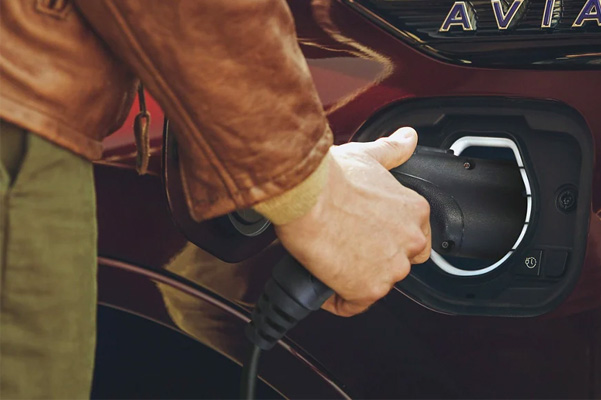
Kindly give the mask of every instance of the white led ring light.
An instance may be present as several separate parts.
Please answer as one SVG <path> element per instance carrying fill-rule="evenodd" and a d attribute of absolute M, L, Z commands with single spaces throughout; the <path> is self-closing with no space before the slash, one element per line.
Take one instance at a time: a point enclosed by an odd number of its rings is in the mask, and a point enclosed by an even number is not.
<path fill-rule="evenodd" d="M 512 150 L 519 168 L 526 192 L 527 200 L 527 207 L 525 221 L 521 232 L 517 240 L 510 251 L 498 261 L 491 265 L 477 270 L 465 270 L 455 267 L 439 254 L 433 250 L 431 252 L 431 260 L 442 270 L 452 275 L 465 277 L 482 275 L 492 271 L 501 265 L 512 255 L 524 238 L 529 224 L 532 212 L 532 193 L 529 179 L 525 169 L 521 155 L 515 142 L 507 138 L 466 136 L 459 139 L 453 143 L 450 149 L 458 156 L 466 149 L 470 147 L 484 147 L 507 148 Z"/>

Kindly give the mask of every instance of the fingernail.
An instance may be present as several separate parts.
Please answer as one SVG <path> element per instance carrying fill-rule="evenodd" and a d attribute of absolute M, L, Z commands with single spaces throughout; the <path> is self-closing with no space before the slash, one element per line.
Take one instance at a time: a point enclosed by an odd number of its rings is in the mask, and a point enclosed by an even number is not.
<path fill-rule="evenodd" d="M 416 133 L 413 129 L 409 128 L 408 129 L 404 129 L 403 137 L 406 139 L 408 139 L 413 138 L 416 134 Z"/>

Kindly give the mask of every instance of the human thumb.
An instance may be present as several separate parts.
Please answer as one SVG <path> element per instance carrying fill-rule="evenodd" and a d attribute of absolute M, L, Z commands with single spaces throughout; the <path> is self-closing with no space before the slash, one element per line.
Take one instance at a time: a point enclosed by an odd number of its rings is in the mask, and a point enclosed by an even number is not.
<path fill-rule="evenodd" d="M 362 144 L 362 150 L 372 157 L 388 170 L 397 167 L 407 161 L 412 155 L 416 147 L 418 138 L 417 133 L 412 127 L 401 127 L 390 136 L 381 138 L 376 141 Z"/>

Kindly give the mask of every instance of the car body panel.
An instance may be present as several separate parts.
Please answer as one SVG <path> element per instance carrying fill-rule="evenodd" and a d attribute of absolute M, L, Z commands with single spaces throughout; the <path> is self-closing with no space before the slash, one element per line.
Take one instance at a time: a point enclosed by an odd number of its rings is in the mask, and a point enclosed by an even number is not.
<path fill-rule="evenodd" d="M 601 235 L 601 112 L 598 96 L 601 85 L 601 71 L 472 68 L 443 63 L 413 49 L 339 1 L 290 1 L 301 44 L 337 143 L 346 143 L 376 113 L 394 103 L 426 97 L 491 96 L 554 100 L 567 105 L 582 115 L 593 135 L 594 172 L 587 250 L 580 280 L 566 301 L 551 313 L 533 319 L 448 316 L 423 308 L 395 290 L 364 314 L 346 320 L 319 310 L 289 333 L 284 346 L 264 356 L 260 375 L 285 397 L 437 398 L 442 397 L 486 398 L 593 398 L 601 396 Z M 135 147 L 129 124 L 107 139 L 105 157 L 96 164 L 99 230 L 100 302 L 167 324 L 239 363 L 246 340 L 241 329 L 273 266 L 284 253 L 278 242 L 240 263 L 226 263 L 188 242 L 171 220 L 161 180 L 162 113 L 152 98 L 148 102 L 152 117 L 150 174 L 139 177 L 135 171 Z M 178 284 L 165 291 L 159 281 L 176 277 Z M 233 303 L 232 309 L 216 307 L 210 297 Z M 203 291 L 205 297 L 189 294 Z"/>

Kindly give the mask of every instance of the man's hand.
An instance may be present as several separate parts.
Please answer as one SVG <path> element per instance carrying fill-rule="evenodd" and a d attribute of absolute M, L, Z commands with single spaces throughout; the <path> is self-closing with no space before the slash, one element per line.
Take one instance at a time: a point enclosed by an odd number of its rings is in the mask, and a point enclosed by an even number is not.
<path fill-rule="evenodd" d="M 322 307 L 339 316 L 351 316 L 362 312 L 389 292 L 393 285 L 407 276 L 412 264 L 425 262 L 430 255 L 431 243 L 428 202 L 415 192 L 401 185 L 388 171 L 407 161 L 414 151 L 417 141 L 417 133 L 411 128 L 401 128 L 389 137 L 368 143 L 352 143 L 331 147 L 328 181 L 316 205 L 304 216 L 289 223 L 276 227 L 277 234 L 288 251 L 315 276 L 336 292 Z"/>

